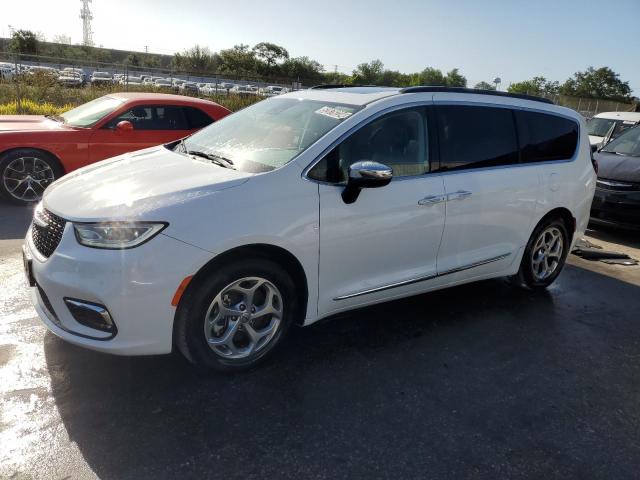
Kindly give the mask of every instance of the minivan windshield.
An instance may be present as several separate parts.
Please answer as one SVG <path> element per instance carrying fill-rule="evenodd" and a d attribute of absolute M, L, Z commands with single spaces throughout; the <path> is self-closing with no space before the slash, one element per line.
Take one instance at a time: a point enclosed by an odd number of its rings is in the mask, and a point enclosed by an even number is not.
<path fill-rule="evenodd" d="M 114 111 L 122 105 L 124 99 L 107 96 L 104 96 L 79 106 L 64 113 L 61 116 L 66 124 L 78 127 L 90 127 L 106 116 Z"/>
<path fill-rule="evenodd" d="M 640 127 L 634 127 L 606 145 L 601 151 L 604 152 L 615 153 L 620 155 L 624 155 L 636 157 L 640 157 Z"/>
<path fill-rule="evenodd" d="M 236 113 L 232 114 L 187 138 L 184 142 L 185 151 L 196 151 L 231 160 L 236 169 L 255 173 L 269 171 L 285 165 L 325 134 L 356 112 L 361 107 L 322 101 L 280 97 L 261 101 Z"/>

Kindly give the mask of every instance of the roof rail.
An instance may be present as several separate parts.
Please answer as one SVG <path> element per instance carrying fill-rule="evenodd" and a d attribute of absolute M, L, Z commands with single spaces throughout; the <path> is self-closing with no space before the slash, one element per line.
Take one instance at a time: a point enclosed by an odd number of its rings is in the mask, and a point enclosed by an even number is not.
<path fill-rule="evenodd" d="M 319 89 L 317 90 L 326 89 L 346 88 L 357 87 L 376 87 L 376 85 L 371 85 L 351 84 L 322 84 L 310 87 L 310 89 Z"/>
<path fill-rule="evenodd" d="M 487 95 L 516 98 L 545 103 L 553 104 L 552 100 L 541 97 L 531 95 L 511 93 L 491 90 L 486 90 L 457 87 L 431 86 L 417 86 L 413 87 L 407 87 L 400 90 L 400 93 L 419 93 L 423 92 L 444 93 L 461 93 Z"/>

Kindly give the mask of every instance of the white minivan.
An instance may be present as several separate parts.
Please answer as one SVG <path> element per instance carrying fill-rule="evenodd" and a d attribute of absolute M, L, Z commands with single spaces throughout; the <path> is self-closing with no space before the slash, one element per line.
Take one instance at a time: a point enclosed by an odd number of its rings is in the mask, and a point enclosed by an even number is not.
<path fill-rule="evenodd" d="M 596 180 L 584 119 L 577 113 L 539 99 L 496 92 L 434 87 L 389 88 L 355 87 L 300 90 L 261 101 L 177 142 L 115 157 L 73 172 L 49 186 L 38 206 L 24 244 L 25 267 L 38 314 L 51 331 L 72 343 L 100 351 L 129 355 L 163 354 L 177 347 L 195 364 L 229 370 L 248 368 L 268 356 L 294 324 L 307 325 L 339 312 L 474 281 L 505 276 L 530 289 L 545 288 L 557 278 L 574 243 L 586 229 Z"/>

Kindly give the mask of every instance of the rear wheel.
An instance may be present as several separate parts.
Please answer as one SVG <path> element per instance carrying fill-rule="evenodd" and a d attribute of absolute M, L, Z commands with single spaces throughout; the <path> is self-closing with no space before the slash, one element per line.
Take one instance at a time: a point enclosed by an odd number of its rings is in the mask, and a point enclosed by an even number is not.
<path fill-rule="evenodd" d="M 38 150 L 28 149 L 18 149 L 3 154 L 0 158 L 0 195 L 14 204 L 26 204 L 39 201 L 48 185 L 61 176 L 62 172 L 56 160 L 50 155 Z"/>
<path fill-rule="evenodd" d="M 181 302 L 177 316 L 176 345 L 191 362 L 203 367 L 227 371 L 236 371 L 250 368 L 264 360 L 283 340 L 292 322 L 297 303 L 293 283 L 288 274 L 275 263 L 265 259 L 248 259 L 220 268 L 212 277 L 204 279 L 187 292 Z"/>
<path fill-rule="evenodd" d="M 518 273 L 511 279 L 517 284 L 533 289 L 543 289 L 549 286 L 559 275 L 565 263 L 570 247 L 570 242 L 564 221 L 559 218 L 550 218 L 542 221 L 536 228 L 530 238 L 524 253 Z"/>

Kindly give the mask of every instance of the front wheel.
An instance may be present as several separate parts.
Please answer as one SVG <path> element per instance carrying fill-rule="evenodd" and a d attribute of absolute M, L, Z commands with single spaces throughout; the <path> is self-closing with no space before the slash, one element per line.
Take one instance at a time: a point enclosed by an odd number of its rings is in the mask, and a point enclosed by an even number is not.
<path fill-rule="evenodd" d="M 297 304 L 293 282 L 287 273 L 275 263 L 269 260 L 257 258 L 244 260 L 219 268 L 211 277 L 203 279 L 185 294 L 178 309 L 175 339 L 177 346 L 191 362 L 202 367 L 228 371 L 244 370 L 256 365 L 270 355 L 283 340 L 293 320 Z"/>
<path fill-rule="evenodd" d="M 532 289 L 543 289 L 549 286 L 559 275 L 566 261 L 570 246 L 570 242 L 564 221 L 559 218 L 552 218 L 541 222 L 536 228 L 530 238 L 524 252 L 519 271 L 512 279 L 516 284 Z"/>
<path fill-rule="evenodd" d="M 14 204 L 27 204 L 39 201 L 42 197 L 44 190 L 54 181 L 63 174 L 54 158 L 42 151 L 30 149 L 18 149 L 6 153 L 0 156 L 0 195 Z"/>

